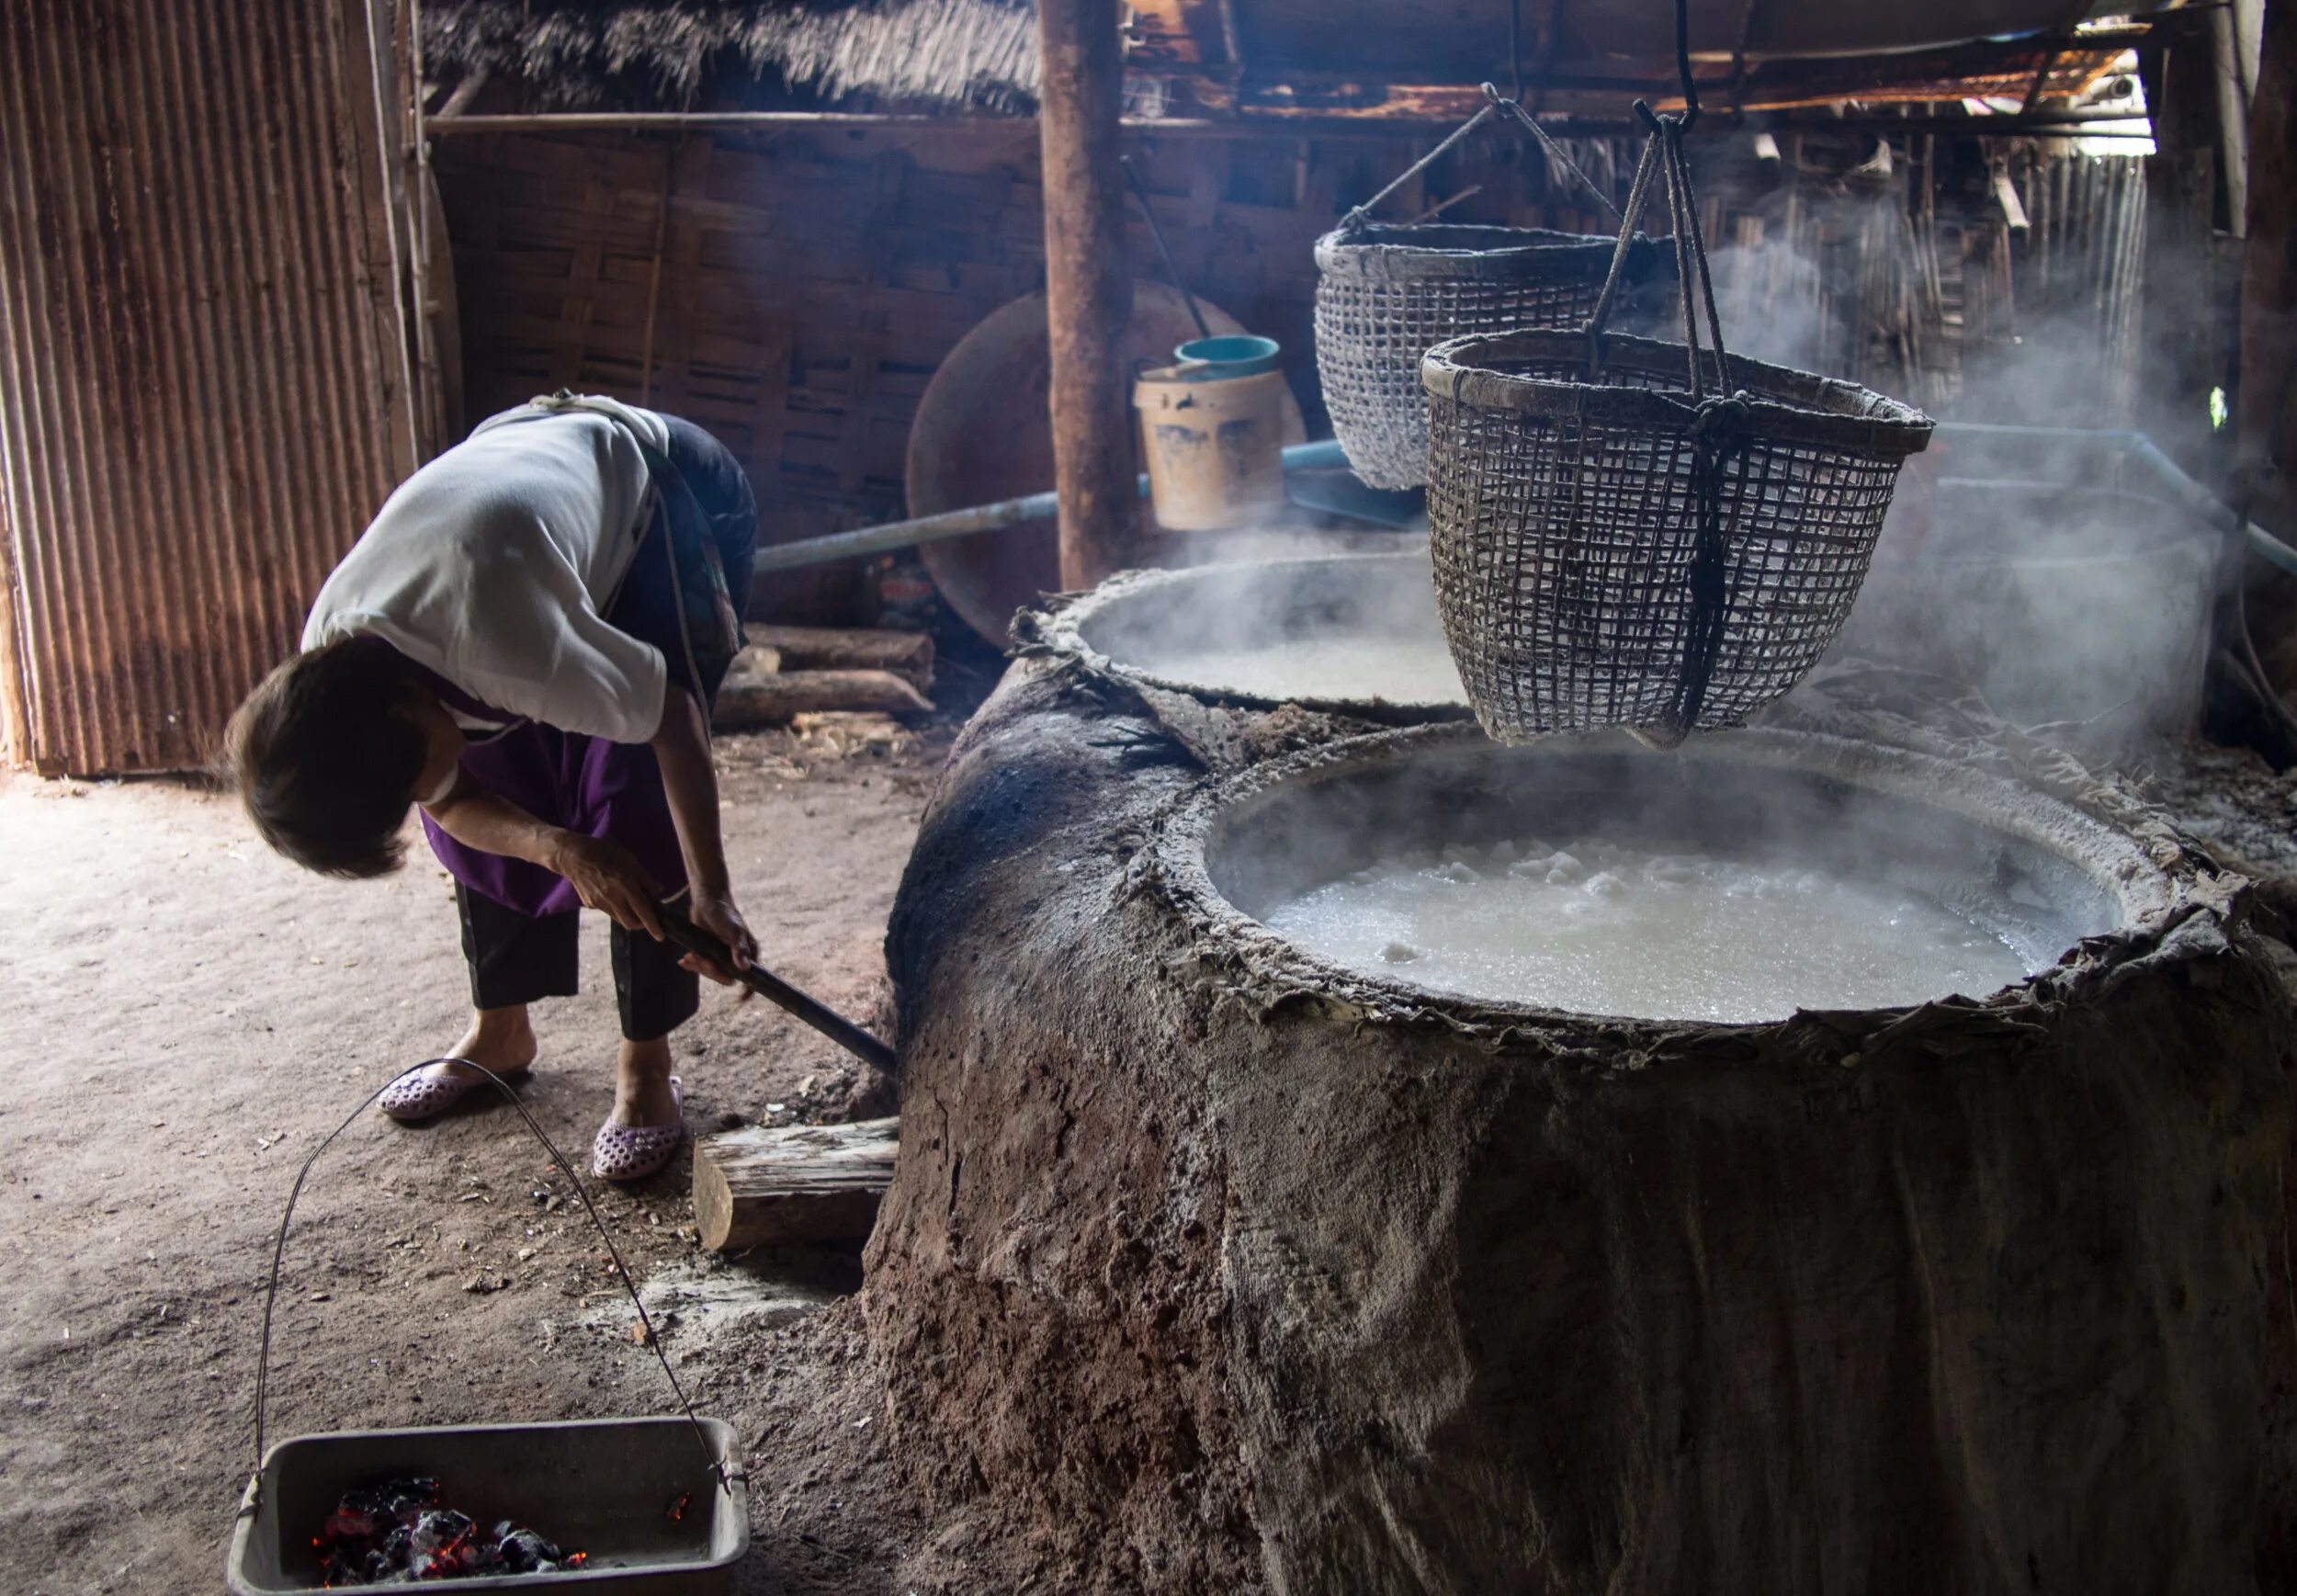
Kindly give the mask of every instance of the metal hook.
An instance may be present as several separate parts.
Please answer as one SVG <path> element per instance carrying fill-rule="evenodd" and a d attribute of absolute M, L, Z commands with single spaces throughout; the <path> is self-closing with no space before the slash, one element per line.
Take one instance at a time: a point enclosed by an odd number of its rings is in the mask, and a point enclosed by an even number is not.
<path fill-rule="evenodd" d="M 1686 108 L 1682 117 L 1682 127 L 1686 130 L 1698 120 L 1701 110 L 1692 67 L 1688 40 L 1688 0 L 1675 0 L 1676 50 L 1680 83 Z"/>

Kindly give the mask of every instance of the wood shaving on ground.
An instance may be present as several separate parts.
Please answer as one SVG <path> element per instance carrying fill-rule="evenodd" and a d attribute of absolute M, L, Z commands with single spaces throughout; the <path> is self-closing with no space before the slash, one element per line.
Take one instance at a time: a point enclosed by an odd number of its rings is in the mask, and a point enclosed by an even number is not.
<path fill-rule="evenodd" d="M 900 755 L 916 745 L 919 735 L 885 714 L 823 711 L 802 713 L 795 717 L 791 726 L 801 749 L 809 753 L 843 760 L 863 753 Z"/>

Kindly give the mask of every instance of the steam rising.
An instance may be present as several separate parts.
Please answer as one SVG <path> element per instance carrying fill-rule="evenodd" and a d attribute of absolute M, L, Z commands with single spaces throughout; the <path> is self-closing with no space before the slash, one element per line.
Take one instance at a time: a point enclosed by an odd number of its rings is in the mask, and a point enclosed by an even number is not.
<path fill-rule="evenodd" d="M 1372 866 L 1272 910 L 1269 926 L 1334 961 L 1439 990 L 1585 1013 L 1738 1023 L 1783 1019 L 1799 1008 L 1850 1009 L 1907 1005 L 1953 992 L 1982 996 L 2032 972 L 2001 935 L 1914 891 L 1811 866 L 1790 855 L 1735 856 L 1692 846 L 1636 848 L 1593 837 L 1565 847 L 1502 842 L 1487 848 L 1456 846 Z"/>
<path fill-rule="evenodd" d="M 2017 438 L 1987 443 L 1947 434 L 1907 466 L 1867 583 L 1837 651 L 1917 669 L 2020 726 L 2054 730 L 2107 753 L 2188 731 L 2196 720 L 2217 572 L 2218 537 L 2182 511 L 2145 496 L 2144 477 L 2122 469 L 2111 447 L 2065 448 Z M 1879 156 L 1835 184 L 1802 183 L 1791 201 L 1824 207 L 1827 226 L 1796 235 L 1859 240 L 1859 248 L 1814 260 L 1758 225 L 1713 258 L 1725 335 L 1731 352 L 1861 381 L 1952 420 L 2100 430 L 2126 426 L 2134 379 L 2140 371 L 2133 245 L 2144 217 L 2140 169 L 2118 156 L 2038 164 L 2026 178 L 2035 225 L 2017 240 L 1979 226 L 1920 238 L 1905 213 L 1905 187 Z M 1932 247 L 1953 257 L 1941 268 L 1960 277 L 1963 325 L 1950 340 L 1936 287 L 1908 269 Z"/>
<path fill-rule="evenodd" d="M 1138 578 L 1089 599 L 1073 615 L 1075 634 L 1083 644 L 1116 663 L 1165 685 L 1271 701 L 1452 707 L 1465 704 L 1464 693 L 1443 637 L 1427 556 L 1422 552 L 1205 567 Z"/>

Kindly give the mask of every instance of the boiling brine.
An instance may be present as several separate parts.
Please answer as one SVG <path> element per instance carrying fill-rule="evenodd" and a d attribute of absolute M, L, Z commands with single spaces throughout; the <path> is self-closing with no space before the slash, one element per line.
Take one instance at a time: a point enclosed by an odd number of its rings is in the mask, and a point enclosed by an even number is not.
<path fill-rule="evenodd" d="M 1356 703 L 1378 699 L 1399 704 L 1437 705 L 1465 703 L 1464 689 L 1441 635 L 1425 637 L 1366 636 L 1315 637 L 1221 649 L 1163 650 L 1136 646 L 1123 662 L 1150 674 L 1201 690 L 1231 692 L 1276 700 L 1317 699 Z"/>
<path fill-rule="evenodd" d="M 1782 1020 L 1798 1008 L 1888 1008 L 1958 993 L 1983 996 L 2033 972 L 2001 936 L 1929 898 L 1876 881 L 1850 878 L 1781 861 L 1577 843 L 1560 849 L 1537 844 L 1452 850 L 1379 865 L 1307 894 L 1262 917 L 1273 930 L 1333 962 L 1447 992 L 1595 1013 L 1726 1022 Z"/>

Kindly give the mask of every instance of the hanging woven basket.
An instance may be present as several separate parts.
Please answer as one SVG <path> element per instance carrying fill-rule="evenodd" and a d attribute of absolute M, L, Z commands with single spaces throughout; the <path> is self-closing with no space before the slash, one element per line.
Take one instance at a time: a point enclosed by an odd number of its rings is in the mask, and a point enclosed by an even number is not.
<path fill-rule="evenodd" d="M 1687 49 L 1686 0 L 1677 0 L 1677 39 L 1685 111 L 1658 116 L 1642 100 L 1634 108 L 1651 130 L 1624 209 L 1607 280 L 1583 329 L 1465 336 L 1432 348 L 1421 365 L 1431 424 L 1428 505 L 1440 612 L 1464 686 L 1488 735 L 1503 741 L 1620 726 L 1664 747 L 1697 730 L 1734 726 L 1792 688 L 1833 642 L 1861 590 L 1905 458 L 1926 447 L 1933 424 L 1918 411 L 1853 384 L 1726 355 L 1683 136 L 1700 114 Z M 1665 343 L 1606 332 L 1644 209 L 1661 192 L 1672 227 L 1683 341 Z"/>
<path fill-rule="evenodd" d="M 1363 224 L 1343 227 L 1319 239 L 1314 253 L 1319 274 L 1315 301 L 1316 347 L 1320 380 L 1336 436 L 1359 477 L 1375 487 L 1416 488 L 1427 478 L 1427 402 L 1420 374 L 1420 360 L 1433 345 L 1461 335 L 1523 329 L 1578 328 L 1587 323 L 1603 287 L 1615 247 L 1612 237 L 1488 226 Z M 1630 282 L 1646 278 L 1663 258 L 1649 240 L 1637 239 L 1625 267 Z"/>
<path fill-rule="evenodd" d="M 1608 334 L 1534 332 L 1457 338 L 1431 351 L 1421 368 L 1431 412 L 1428 504 L 1439 606 L 1454 661 L 1485 731 L 1499 741 L 1623 725 L 1670 742 L 1689 730 L 1733 726 L 1793 686 L 1832 643 L 1858 594 L 1904 458 L 1925 447 L 1933 424 L 1918 411 L 1854 384 L 1728 357 L 1729 400 L 1693 402 L 1685 345 Z M 1716 511 L 1714 538 L 1703 531 L 1703 498 Z"/>

